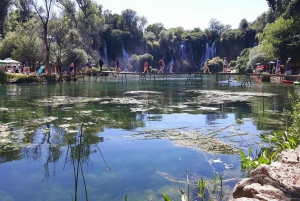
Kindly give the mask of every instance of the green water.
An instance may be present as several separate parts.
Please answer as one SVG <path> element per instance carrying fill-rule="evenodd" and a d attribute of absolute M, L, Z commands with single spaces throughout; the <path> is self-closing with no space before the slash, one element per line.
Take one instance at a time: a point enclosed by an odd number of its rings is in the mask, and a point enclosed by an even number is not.
<path fill-rule="evenodd" d="M 138 200 L 162 200 L 161 191 L 167 194 L 174 200 L 181 200 L 180 188 L 187 193 L 186 172 L 189 172 L 190 195 L 196 195 L 195 183 L 202 178 L 212 181 L 214 171 L 224 176 L 224 184 L 221 193 L 219 187 L 212 197 L 221 200 L 229 200 L 234 184 L 246 175 L 241 170 L 238 152 L 214 150 L 214 145 L 220 142 L 245 151 L 251 146 L 256 154 L 262 145 L 259 134 L 273 130 L 285 128 L 285 120 L 282 116 L 283 108 L 288 108 L 288 93 L 299 91 L 298 87 L 270 83 L 266 84 L 254 82 L 252 86 L 244 87 L 239 86 L 243 76 L 229 87 L 225 85 L 215 85 L 213 76 L 203 77 L 203 85 L 199 80 L 194 84 L 185 84 L 186 76 L 169 77 L 167 82 L 158 77 L 149 84 L 138 83 L 138 76 L 129 76 L 126 82 L 110 77 L 105 80 L 95 82 L 95 78 L 87 77 L 76 82 L 67 82 L 55 84 L 6 85 L 0 86 L 0 182 L 0 197 L 4 200 L 74 200 L 75 192 L 74 165 L 78 156 L 70 154 L 71 147 L 82 147 L 81 157 L 83 176 L 80 170 L 78 178 L 77 200 L 86 200 L 84 180 L 89 200 L 124 200 L 126 194 L 129 201 Z M 236 96 L 237 91 L 257 94 L 246 99 L 242 96 Z M 208 98 L 207 91 L 216 91 L 221 93 Z M 209 145 L 204 136 L 217 140 Z M 228 98 L 218 102 L 212 99 L 220 100 L 226 91 Z M 230 165 L 231 169 L 225 168 L 226 164 Z M 81 135 L 82 145 L 78 144 Z M 198 91 L 206 91 L 203 95 Z"/>

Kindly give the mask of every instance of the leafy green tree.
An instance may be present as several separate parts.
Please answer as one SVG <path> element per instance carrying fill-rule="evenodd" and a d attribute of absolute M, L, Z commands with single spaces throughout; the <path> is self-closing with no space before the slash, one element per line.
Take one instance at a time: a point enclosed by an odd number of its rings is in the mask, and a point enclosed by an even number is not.
<path fill-rule="evenodd" d="M 100 30 L 103 24 L 104 19 L 102 19 L 101 14 L 101 6 L 98 5 L 89 0 L 88 1 L 76 0 L 75 0 L 78 4 L 81 10 L 78 15 L 78 22 L 79 26 L 78 28 L 82 38 L 85 45 L 84 48 L 88 55 L 94 60 L 98 59 L 98 52 L 101 45 L 101 41 Z"/>
<path fill-rule="evenodd" d="M 250 49 L 249 56 L 249 61 L 247 62 L 247 66 L 252 66 L 250 67 L 254 68 L 256 63 L 267 63 L 271 61 L 272 59 L 269 55 L 264 52 L 261 45 L 257 46 L 256 46 Z"/>
<path fill-rule="evenodd" d="M 44 48 L 42 40 L 39 37 L 37 29 L 38 30 L 40 26 L 40 25 L 37 21 L 33 19 L 23 24 L 23 26 L 18 27 L 18 28 L 15 33 L 16 33 L 14 41 L 16 48 L 13 49 L 12 53 L 12 57 L 20 61 L 27 61 L 29 62 L 31 71 L 36 71 L 34 63 L 35 64 L 38 62 L 44 61 L 45 56 L 43 47 Z"/>
<path fill-rule="evenodd" d="M 275 14 L 274 16 L 274 12 L 270 11 L 268 11 L 261 14 L 261 15 L 257 17 L 257 18 L 254 22 L 250 23 L 249 22 L 249 27 L 255 30 L 259 33 L 263 32 L 265 28 L 268 24 L 273 23 L 276 19 Z"/>
<path fill-rule="evenodd" d="M 300 27 L 298 24 L 298 22 L 293 19 L 285 19 L 280 16 L 274 23 L 270 24 L 261 36 L 260 41 L 263 45 L 263 50 L 273 58 L 280 57 L 285 60 L 289 57 L 293 57 L 293 62 L 299 63 L 300 59 L 298 53 L 300 51 L 299 40 Z"/>
<path fill-rule="evenodd" d="M 12 2 L 12 0 L 1 0 L 0 3 L 0 38 L 4 38 L 5 34 L 5 31 L 6 21 L 7 23 L 6 19 L 8 14 L 8 10 Z"/>
<path fill-rule="evenodd" d="M 245 72 L 248 66 L 247 65 L 247 64 L 249 60 L 250 48 L 245 48 L 240 54 L 237 58 L 236 65 L 236 70 L 238 70 L 238 72 L 243 73 Z"/>
<path fill-rule="evenodd" d="M 63 60 L 62 62 L 64 66 L 68 66 L 70 63 L 74 63 L 75 68 L 78 67 L 85 66 L 85 64 L 88 59 L 88 57 L 84 50 L 80 49 L 69 49 L 64 56 Z"/>
<path fill-rule="evenodd" d="M 46 53 L 45 60 L 46 67 L 48 71 L 46 72 L 51 73 L 51 69 L 49 64 L 50 60 L 51 43 L 53 38 L 50 35 L 49 27 L 49 23 L 51 16 L 51 12 L 53 8 L 53 6 L 54 0 L 43 0 L 43 6 L 39 6 L 37 0 L 29 0 L 29 2 L 32 7 L 35 11 L 42 25 L 42 30 L 41 37 L 44 44 L 45 48 L 44 47 Z"/>
<path fill-rule="evenodd" d="M 248 22 L 244 17 L 244 20 L 243 18 L 239 24 L 239 29 L 240 29 L 244 31 L 248 28 Z"/>
<path fill-rule="evenodd" d="M 10 33 L 7 33 L 5 38 L 1 41 L 0 46 L 0 58 L 6 58 L 11 57 L 11 54 L 13 50 L 17 48 L 17 46 L 14 42 L 17 36 L 16 33 L 12 32 L 8 32 Z"/>
<path fill-rule="evenodd" d="M 156 38 L 157 40 L 158 38 L 158 37 L 161 31 L 164 30 L 166 31 L 166 29 L 165 29 L 163 24 L 161 23 L 153 23 L 155 24 L 148 25 L 146 29 L 147 32 L 151 32 L 155 34 Z"/>
<path fill-rule="evenodd" d="M 133 67 L 132 71 L 142 72 L 143 70 L 143 65 L 145 61 L 148 61 L 149 65 L 153 64 L 154 59 L 153 56 L 147 53 L 146 54 L 140 55 L 133 54 L 130 58 L 130 62 Z"/>
<path fill-rule="evenodd" d="M 204 33 L 201 29 L 197 28 L 196 28 L 191 31 L 187 32 L 187 35 L 184 37 L 185 41 L 189 42 L 191 44 L 193 52 L 192 53 L 192 62 L 198 66 L 200 66 L 200 62 L 198 65 L 197 61 L 201 61 L 200 60 L 205 51 L 205 45 L 208 41 L 208 37 L 206 33 Z"/>

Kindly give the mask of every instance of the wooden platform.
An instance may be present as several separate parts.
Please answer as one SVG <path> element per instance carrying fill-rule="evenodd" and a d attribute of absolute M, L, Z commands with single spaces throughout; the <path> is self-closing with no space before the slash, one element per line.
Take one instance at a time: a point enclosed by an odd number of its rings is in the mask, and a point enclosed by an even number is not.
<path fill-rule="evenodd" d="M 217 85 L 219 82 L 219 76 L 224 76 L 224 75 L 228 76 L 228 85 L 230 81 L 230 75 L 231 77 L 236 76 L 245 76 L 244 80 L 242 81 L 242 85 L 246 86 L 247 85 L 252 85 L 252 82 L 251 77 L 256 76 L 260 77 L 262 76 L 279 77 L 280 79 L 280 84 L 284 78 L 295 80 L 300 77 L 300 75 L 295 75 L 273 74 L 266 74 L 244 73 L 212 73 L 190 72 L 168 73 L 143 73 L 127 72 L 105 71 L 98 71 L 96 72 L 91 72 L 93 73 L 88 72 L 76 74 L 68 75 L 63 75 L 63 77 L 74 77 L 78 76 L 87 75 L 93 76 L 96 75 L 96 77 L 95 81 L 99 80 L 101 82 L 103 78 L 106 80 L 107 75 L 116 75 L 118 82 L 127 82 L 127 75 L 135 75 L 139 76 L 139 78 L 138 83 L 143 84 L 148 84 L 152 81 L 156 81 L 158 77 L 162 78 L 163 82 L 167 82 L 169 77 L 176 78 L 173 74 L 180 75 L 185 75 L 187 76 L 185 82 L 185 84 L 194 84 L 198 83 L 202 84 L 202 76 L 205 75 L 211 76 L 215 76 L 215 84 Z M 195 81 L 200 80 L 197 82 Z"/>

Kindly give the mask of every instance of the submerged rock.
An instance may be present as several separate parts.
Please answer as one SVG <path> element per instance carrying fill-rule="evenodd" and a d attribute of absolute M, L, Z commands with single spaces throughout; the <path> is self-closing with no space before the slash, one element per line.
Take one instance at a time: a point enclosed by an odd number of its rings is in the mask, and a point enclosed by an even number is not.
<path fill-rule="evenodd" d="M 242 200 L 246 200 L 252 198 L 251 200 L 270 200 L 293 201 L 300 201 L 300 146 L 295 150 L 289 149 L 282 152 L 280 156 L 279 162 L 275 162 L 270 165 L 263 164 L 258 167 L 251 172 L 251 177 L 244 179 L 238 183 L 236 185 L 233 191 L 233 196 L 235 199 L 234 201 Z"/>

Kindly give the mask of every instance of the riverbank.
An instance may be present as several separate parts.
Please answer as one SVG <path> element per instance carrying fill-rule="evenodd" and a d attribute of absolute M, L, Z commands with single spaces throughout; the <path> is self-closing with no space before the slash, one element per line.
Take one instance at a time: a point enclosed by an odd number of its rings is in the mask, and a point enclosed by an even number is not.
<path fill-rule="evenodd" d="M 300 201 L 300 145 L 296 150 L 290 149 L 284 150 L 280 155 L 279 161 L 273 163 L 269 165 L 262 164 L 251 172 L 251 178 L 246 178 L 237 183 L 233 191 L 233 195 L 234 199 L 231 201 L 243 201 L 247 200 L 256 201 L 263 200 L 267 201 L 271 200 L 286 201 Z"/>

